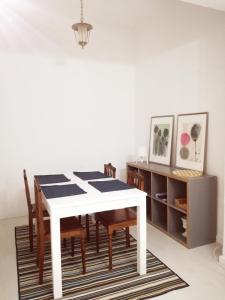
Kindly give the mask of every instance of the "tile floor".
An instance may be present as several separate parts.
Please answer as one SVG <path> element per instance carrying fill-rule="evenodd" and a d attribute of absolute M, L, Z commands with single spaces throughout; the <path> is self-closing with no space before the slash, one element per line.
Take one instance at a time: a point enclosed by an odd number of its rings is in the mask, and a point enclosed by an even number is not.
<path fill-rule="evenodd" d="M 189 283 L 190 287 L 180 290 L 174 291 L 156 298 L 158 300 L 177 300 L 175 299 L 184 300 L 225 300 L 225 270 L 218 263 L 218 256 L 221 250 L 218 244 L 212 244 L 189 250 L 156 229 L 149 225 L 148 226 L 148 249 L 172 269 L 188 283 Z M 27 223 L 27 219 L 23 217 L 19 218 L 0 220 L 0 300 L 18 300 L 16 263 L 14 236 L 14 226 L 23 225 Z M 131 232 L 135 237 L 135 227 Z"/>

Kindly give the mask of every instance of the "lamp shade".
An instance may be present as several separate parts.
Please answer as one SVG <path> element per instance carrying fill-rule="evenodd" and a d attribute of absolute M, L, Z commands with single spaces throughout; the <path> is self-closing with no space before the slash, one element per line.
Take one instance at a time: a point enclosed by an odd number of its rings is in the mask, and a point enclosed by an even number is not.
<path fill-rule="evenodd" d="M 90 32 L 93 28 L 94 27 L 90 24 L 83 22 L 79 23 L 77 23 L 72 25 L 72 29 L 74 30 L 76 39 L 79 45 L 83 48 L 84 48 L 84 46 L 88 44 L 89 40 Z"/>
<path fill-rule="evenodd" d="M 147 161 L 147 154 L 146 147 L 144 146 L 139 146 L 138 148 L 137 155 L 141 162 L 145 161 L 144 160 L 145 157 Z"/>

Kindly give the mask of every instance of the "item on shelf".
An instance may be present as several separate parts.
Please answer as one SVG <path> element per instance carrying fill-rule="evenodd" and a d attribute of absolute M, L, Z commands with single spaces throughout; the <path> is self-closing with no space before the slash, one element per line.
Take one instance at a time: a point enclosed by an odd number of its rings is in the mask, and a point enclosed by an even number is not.
<path fill-rule="evenodd" d="M 139 146 L 137 151 L 137 155 L 136 162 L 140 161 L 142 164 L 145 160 L 146 158 L 146 162 L 148 165 L 148 160 L 146 147 L 144 146 Z"/>
<path fill-rule="evenodd" d="M 163 193 L 157 193 L 155 194 L 155 198 L 165 203 L 167 202 L 167 193 L 165 192 L 161 192 Z"/>
<path fill-rule="evenodd" d="M 185 230 L 182 234 L 183 237 L 187 237 L 187 220 L 186 216 L 182 216 L 184 217 L 181 217 L 182 223 L 182 225 Z"/>
<path fill-rule="evenodd" d="M 182 236 L 186 238 L 187 236 L 187 231 L 185 230 L 182 234 Z"/>
<path fill-rule="evenodd" d="M 181 209 L 187 211 L 187 199 L 185 198 L 176 198 L 175 201 L 175 205 L 176 207 Z"/>
<path fill-rule="evenodd" d="M 165 192 L 161 192 L 163 193 L 157 193 L 156 192 L 155 197 L 161 198 L 163 198 L 167 197 L 167 193 Z"/>
<path fill-rule="evenodd" d="M 180 177 L 198 177 L 203 175 L 203 172 L 194 170 L 184 169 L 176 169 L 172 171 L 173 174 Z"/>

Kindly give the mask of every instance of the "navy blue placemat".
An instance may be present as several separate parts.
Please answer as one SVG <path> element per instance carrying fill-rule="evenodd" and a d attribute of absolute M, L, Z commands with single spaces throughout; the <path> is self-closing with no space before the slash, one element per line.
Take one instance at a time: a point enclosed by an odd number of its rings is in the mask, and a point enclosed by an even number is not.
<path fill-rule="evenodd" d="M 119 180 L 108 180 L 106 181 L 96 181 L 88 182 L 88 183 L 101 192 L 106 192 L 117 191 L 121 190 L 132 189 L 136 187 L 127 184 Z"/>
<path fill-rule="evenodd" d="M 39 184 L 52 184 L 54 183 L 67 182 L 71 180 L 69 179 L 64 175 L 62 174 L 57 174 L 55 175 L 37 175 L 34 177 L 38 180 Z"/>
<path fill-rule="evenodd" d="M 46 186 L 42 186 L 41 188 L 46 198 L 55 198 L 71 196 L 76 195 L 84 194 L 87 193 L 78 186 L 79 185 L 73 184 L 69 184 L 65 185 L 58 185 Z"/>
<path fill-rule="evenodd" d="M 87 180 L 108 178 L 110 177 L 101 172 L 97 171 L 92 171 L 90 172 L 73 172 L 76 176 L 83 180 Z"/>

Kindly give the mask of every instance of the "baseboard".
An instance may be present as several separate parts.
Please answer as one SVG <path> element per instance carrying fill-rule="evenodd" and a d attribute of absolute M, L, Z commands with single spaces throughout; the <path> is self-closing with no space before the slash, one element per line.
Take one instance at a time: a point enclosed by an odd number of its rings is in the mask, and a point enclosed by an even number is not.
<path fill-rule="evenodd" d="M 225 267 L 225 255 L 221 255 L 219 258 L 219 263 L 224 269 Z"/>

